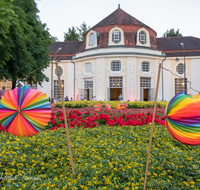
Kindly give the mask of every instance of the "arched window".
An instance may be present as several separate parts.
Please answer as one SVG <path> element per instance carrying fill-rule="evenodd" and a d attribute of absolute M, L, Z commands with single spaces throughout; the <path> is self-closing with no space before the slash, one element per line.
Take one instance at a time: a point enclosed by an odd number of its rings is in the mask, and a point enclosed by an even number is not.
<path fill-rule="evenodd" d="M 183 63 L 179 63 L 176 67 L 176 70 L 178 74 L 183 74 L 184 72 L 184 64 Z"/>
<path fill-rule="evenodd" d="M 119 61 L 112 61 L 111 64 L 111 71 L 120 71 L 121 69 L 121 62 Z"/>
<path fill-rule="evenodd" d="M 89 38 L 89 45 L 92 46 L 95 44 L 95 34 L 93 33 L 92 32 Z"/>
<path fill-rule="evenodd" d="M 150 70 L 150 66 L 149 62 L 142 62 L 142 71 L 145 72 L 149 72 Z"/>
<path fill-rule="evenodd" d="M 139 34 L 139 40 L 141 44 L 146 44 L 147 40 L 146 42 L 146 33 L 143 31 L 142 30 Z"/>
<path fill-rule="evenodd" d="M 59 71 L 59 75 L 62 76 L 63 74 L 63 70 L 60 66 L 58 67 Z M 57 70 L 55 68 L 55 73 L 57 77 Z"/>
<path fill-rule="evenodd" d="M 92 71 L 92 64 L 90 63 L 86 63 L 85 66 L 85 73 L 91 73 Z"/>
<path fill-rule="evenodd" d="M 112 41 L 115 43 L 119 43 L 121 40 L 121 32 L 118 30 L 114 30 L 112 33 Z"/>

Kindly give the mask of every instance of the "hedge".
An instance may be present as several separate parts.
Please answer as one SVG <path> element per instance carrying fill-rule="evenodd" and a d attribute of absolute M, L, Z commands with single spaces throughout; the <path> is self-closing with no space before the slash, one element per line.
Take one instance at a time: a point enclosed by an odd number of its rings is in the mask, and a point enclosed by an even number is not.
<path fill-rule="evenodd" d="M 112 108 L 116 108 L 117 104 L 122 103 L 119 101 L 67 101 L 69 102 L 65 102 L 65 107 L 72 108 L 76 108 L 91 107 L 95 104 L 97 103 L 101 103 L 104 108 L 106 106 L 106 104 L 110 104 Z M 155 106 L 153 101 L 141 101 L 135 102 L 123 101 L 128 104 L 128 108 L 147 108 Z M 166 106 L 168 102 L 159 101 L 158 103 L 157 101 L 157 106 L 160 107 L 166 107 Z M 62 106 L 61 102 L 57 102 L 55 106 L 58 107 L 62 107 Z"/>

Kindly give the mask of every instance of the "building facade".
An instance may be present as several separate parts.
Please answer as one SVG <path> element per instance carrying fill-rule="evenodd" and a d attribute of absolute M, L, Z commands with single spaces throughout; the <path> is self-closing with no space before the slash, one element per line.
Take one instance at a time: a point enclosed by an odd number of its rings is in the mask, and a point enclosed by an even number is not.
<path fill-rule="evenodd" d="M 85 41 L 71 42 L 55 42 L 51 47 L 51 60 L 53 61 L 60 59 L 59 69 L 61 77 L 64 96 L 71 98 L 83 95 L 86 99 L 91 100 L 94 95 L 99 100 L 113 100 L 118 99 L 121 93 L 124 101 L 128 100 L 133 101 L 149 101 L 154 100 L 159 62 L 165 68 L 172 72 L 162 69 L 158 95 L 158 100 L 170 100 L 176 94 L 181 91 L 187 91 L 188 94 L 197 94 L 190 87 L 200 91 L 198 83 L 200 77 L 198 73 L 200 70 L 200 39 L 193 37 L 177 37 L 157 38 L 155 31 L 148 26 L 138 20 L 125 12 L 120 7 L 85 33 Z M 54 73 L 49 76 L 51 80 L 52 89 L 50 97 L 60 97 L 55 65 L 51 64 Z"/>
<path fill-rule="evenodd" d="M 55 60 L 60 60 L 59 67 L 59 71 L 62 83 L 63 94 L 71 99 L 75 99 L 78 95 L 80 100 L 81 93 L 87 100 L 91 100 L 94 95 L 98 100 L 118 100 L 121 93 L 124 101 L 153 101 L 155 96 L 155 91 L 157 79 L 159 62 L 164 68 L 161 72 L 158 95 L 158 100 L 170 100 L 176 94 L 181 91 L 185 91 L 189 94 L 198 94 L 193 89 L 200 91 L 199 83 L 200 79 L 199 70 L 200 72 L 200 39 L 193 37 L 177 37 L 157 38 L 156 32 L 151 28 L 125 12 L 120 7 L 90 29 L 84 35 L 85 41 L 75 41 L 55 42 L 50 48 L 50 55 L 51 63 L 49 68 L 44 71 L 50 80 L 37 87 L 40 90 L 47 93 L 48 97 L 55 98 L 59 98 L 60 96 L 58 81 L 55 64 Z"/>

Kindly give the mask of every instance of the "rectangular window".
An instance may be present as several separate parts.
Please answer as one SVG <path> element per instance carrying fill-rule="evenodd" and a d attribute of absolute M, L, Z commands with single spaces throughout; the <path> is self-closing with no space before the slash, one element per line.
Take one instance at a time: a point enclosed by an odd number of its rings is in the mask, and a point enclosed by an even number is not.
<path fill-rule="evenodd" d="M 151 88 L 151 78 L 143 77 L 141 77 L 140 80 L 140 88 Z"/>
<path fill-rule="evenodd" d="M 93 89 L 93 79 L 92 78 L 90 79 L 85 79 L 84 84 L 84 88 L 86 89 L 91 88 L 89 89 Z"/>
<path fill-rule="evenodd" d="M 2 87 L 5 87 L 5 90 L 8 91 L 12 89 L 12 81 L 6 80 L 1 80 L 0 83 L 0 90 L 2 90 Z"/>
<path fill-rule="evenodd" d="M 184 84 L 184 79 L 182 78 L 175 78 L 175 95 L 182 91 L 185 93 L 186 90 L 187 92 L 187 79 L 186 77 L 185 82 Z"/>
<path fill-rule="evenodd" d="M 122 77 L 110 77 L 110 88 L 122 88 L 123 86 L 123 81 Z"/>
<path fill-rule="evenodd" d="M 114 71 L 120 71 L 121 69 L 121 62 L 119 61 L 112 61 L 111 64 L 111 70 Z"/>
<path fill-rule="evenodd" d="M 85 73 L 91 73 L 92 71 L 92 64 L 90 63 L 86 63 L 85 66 Z"/>
<path fill-rule="evenodd" d="M 60 94 L 59 85 L 58 80 L 54 80 L 54 98 L 58 98 L 57 99 L 61 97 Z M 61 84 L 63 96 L 64 98 L 64 80 L 61 80 Z"/>

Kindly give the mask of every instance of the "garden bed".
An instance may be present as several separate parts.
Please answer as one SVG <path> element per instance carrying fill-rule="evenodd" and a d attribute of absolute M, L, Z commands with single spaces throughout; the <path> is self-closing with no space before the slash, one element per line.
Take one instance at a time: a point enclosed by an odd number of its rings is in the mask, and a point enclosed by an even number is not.
<path fill-rule="evenodd" d="M 145 126 L 134 126 L 112 127 L 103 126 L 90 129 L 76 128 L 69 129 L 75 169 L 76 175 L 72 177 L 66 134 L 65 129 L 61 129 L 41 132 L 33 137 L 17 137 L 7 133 L 0 133 L 1 149 L 0 157 L 1 159 L 0 171 L 1 175 L 1 189 L 45 189 L 75 189 L 84 189 L 89 190 L 96 189 L 100 190 L 107 189 L 142 189 L 144 180 L 147 152 L 151 125 Z M 199 166 L 200 162 L 200 150 L 198 146 L 186 146 L 174 140 L 169 134 L 165 127 L 156 125 L 154 131 L 148 176 L 146 189 L 200 189 L 200 180 L 199 176 L 200 172 Z"/>

